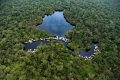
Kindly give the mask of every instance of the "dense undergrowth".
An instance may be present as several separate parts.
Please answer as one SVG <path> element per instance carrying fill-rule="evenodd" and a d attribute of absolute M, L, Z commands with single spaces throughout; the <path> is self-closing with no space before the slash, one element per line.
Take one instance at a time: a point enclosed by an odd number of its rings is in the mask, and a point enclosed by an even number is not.
<path fill-rule="evenodd" d="M 120 74 L 120 56 L 119 52 L 120 48 L 120 33 L 120 1 L 116 0 L 0 0 L 0 80 L 119 80 Z M 22 44 L 26 41 L 27 41 L 32 38 L 37 39 L 41 37 L 46 37 L 51 35 L 49 34 L 48 34 L 44 31 L 40 31 L 36 29 L 36 25 L 41 24 L 42 22 L 42 18 L 46 14 L 51 14 L 56 10 L 64 10 L 64 13 L 65 17 L 70 23 L 75 25 L 74 29 L 70 30 L 67 34 L 67 37 L 72 40 L 69 44 L 70 47 L 76 51 L 72 52 L 66 48 L 64 46 L 62 43 L 54 42 L 50 41 L 49 45 L 39 45 L 38 47 L 38 51 L 35 53 L 29 53 L 23 50 L 24 45 Z M 91 60 L 90 61 L 86 61 L 82 58 L 75 55 L 75 53 L 79 51 L 80 50 L 84 50 L 89 49 L 93 41 L 99 42 L 100 53 L 97 55 Z"/>

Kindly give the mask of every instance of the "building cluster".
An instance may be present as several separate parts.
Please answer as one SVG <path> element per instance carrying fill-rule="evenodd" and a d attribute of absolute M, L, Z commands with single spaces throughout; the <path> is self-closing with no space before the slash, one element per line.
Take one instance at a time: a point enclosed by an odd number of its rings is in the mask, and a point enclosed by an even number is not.
<path fill-rule="evenodd" d="M 28 52 L 32 52 L 33 53 L 37 51 L 37 49 L 28 49 Z"/>
<path fill-rule="evenodd" d="M 37 40 L 31 39 L 29 40 L 27 40 L 29 41 L 24 43 L 34 43 L 32 42 Z"/>
<path fill-rule="evenodd" d="M 57 36 L 55 37 L 44 38 L 40 38 L 40 40 L 47 40 L 45 41 L 54 40 L 60 40 L 65 42 L 69 42 L 70 40 L 64 37 L 61 37 Z"/>

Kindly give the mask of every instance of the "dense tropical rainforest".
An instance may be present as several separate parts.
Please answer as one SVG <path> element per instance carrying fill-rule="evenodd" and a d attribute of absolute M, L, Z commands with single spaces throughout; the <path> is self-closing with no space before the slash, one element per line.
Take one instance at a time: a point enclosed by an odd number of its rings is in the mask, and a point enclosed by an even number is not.
<path fill-rule="evenodd" d="M 120 25 L 120 0 L 0 0 L 0 80 L 120 80 Z M 41 31 L 35 28 L 37 25 L 41 24 L 43 19 L 44 15 L 48 14 L 52 14 L 56 10 L 64 10 L 64 15 L 68 22 L 75 25 L 75 26 L 72 30 L 68 31 L 66 35 L 71 41 L 68 45 L 75 51 L 72 51 L 66 48 L 63 43 L 52 41 L 48 43 L 49 45 L 42 44 L 37 47 L 38 51 L 34 53 L 30 53 L 24 50 L 24 42 L 32 38 L 37 39 L 41 37 L 47 37 L 52 35 L 45 32 L 46 31 Z M 97 42 L 99 47 L 100 52 L 91 60 L 86 60 L 83 58 L 76 55 L 79 50 L 88 50 L 93 42 Z"/>

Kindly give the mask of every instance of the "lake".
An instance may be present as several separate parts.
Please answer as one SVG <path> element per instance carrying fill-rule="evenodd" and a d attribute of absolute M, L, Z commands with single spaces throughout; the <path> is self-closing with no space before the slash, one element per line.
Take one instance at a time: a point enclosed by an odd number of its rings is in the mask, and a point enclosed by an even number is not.
<path fill-rule="evenodd" d="M 29 43 L 24 43 L 24 49 L 27 50 L 31 49 L 31 51 L 35 51 L 33 50 L 37 48 L 37 46 L 42 42 L 39 40 L 35 41 L 34 41 L 31 43 L 27 42 Z"/>
<path fill-rule="evenodd" d="M 65 36 L 66 32 L 72 29 L 73 27 L 73 25 L 72 25 L 65 20 L 67 19 L 65 19 L 63 11 L 56 11 L 51 15 L 46 15 L 44 16 L 42 24 L 38 25 L 37 28 L 37 29 L 41 30 L 45 30 L 47 33 L 52 34 L 56 36 L 66 37 Z M 27 42 L 29 43 L 25 43 L 25 50 L 29 50 L 29 49 L 33 50 L 37 48 L 37 46 L 42 42 L 39 40 L 35 41 L 34 41 L 31 43 Z"/>
<path fill-rule="evenodd" d="M 95 49 L 98 49 L 98 45 L 97 44 L 93 44 L 89 50 L 87 51 L 80 51 L 79 55 L 83 57 L 90 57 L 95 54 L 96 54 Z"/>
<path fill-rule="evenodd" d="M 45 15 L 45 17 L 43 19 L 43 23 L 42 24 L 37 26 L 38 29 L 41 30 L 45 30 L 47 33 L 56 35 L 57 36 L 61 36 L 65 37 L 66 32 L 73 28 L 73 26 L 69 23 L 67 22 L 64 16 L 63 11 L 56 11 L 51 15 L 47 15 L 49 16 Z"/>

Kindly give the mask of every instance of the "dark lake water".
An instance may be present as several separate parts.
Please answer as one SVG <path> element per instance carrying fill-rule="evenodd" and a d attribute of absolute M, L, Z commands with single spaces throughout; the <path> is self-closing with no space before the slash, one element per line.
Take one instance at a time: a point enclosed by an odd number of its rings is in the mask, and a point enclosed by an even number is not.
<path fill-rule="evenodd" d="M 99 47 L 98 46 L 97 44 L 93 44 L 89 50 L 87 51 L 80 51 L 80 53 L 79 54 L 84 57 L 89 57 L 94 54 L 92 53 L 95 53 L 94 48 L 95 50 L 95 46 Z"/>
<path fill-rule="evenodd" d="M 58 36 L 62 36 L 65 37 L 66 32 L 73 28 L 73 26 L 69 23 L 68 23 L 64 17 L 63 11 L 56 11 L 51 15 L 47 15 L 49 16 L 45 15 L 45 17 L 43 19 L 43 23 L 42 24 L 37 26 L 38 29 L 40 30 L 44 30 L 48 33 L 53 34 Z"/>
<path fill-rule="evenodd" d="M 33 43 L 25 43 L 24 45 L 24 49 L 27 50 L 31 49 L 32 51 L 37 48 L 37 46 L 42 42 L 39 40 L 35 41 L 31 42 Z"/>
<path fill-rule="evenodd" d="M 27 50 L 31 49 L 31 51 L 35 51 L 33 50 L 36 49 L 38 45 L 40 45 L 42 43 L 47 44 L 47 41 L 43 41 L 37 40 L 35 41 L 31 42 L 33 43 L 27 42 L 29 43 L 24 43 L 24 49 Z"/>

